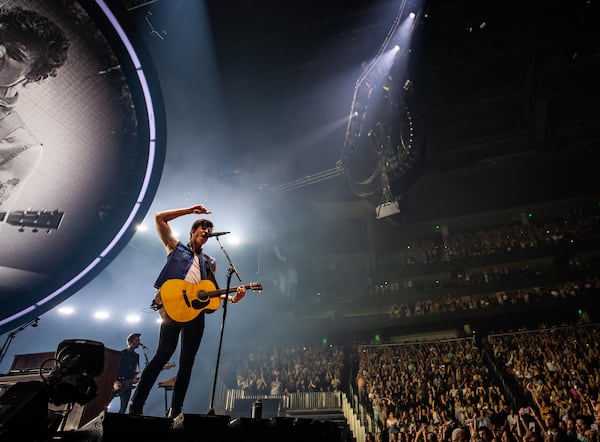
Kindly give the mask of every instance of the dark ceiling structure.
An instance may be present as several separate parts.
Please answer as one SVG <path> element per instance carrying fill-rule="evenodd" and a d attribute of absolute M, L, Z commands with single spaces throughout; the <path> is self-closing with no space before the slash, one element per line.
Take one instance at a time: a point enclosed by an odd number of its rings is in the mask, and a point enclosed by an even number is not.
<path fill-rule="evenodd" d="M 523 3 L 460 0 L 450 1 L 408 2 L 407 7 L 421 8 L 409 58 L 409 76 L 413 87 L 415 111 L 423 121 L 426 162 L 417 183 L 392 182 L 393 193 L 403 199 L 403 211 L 410 222 L 447 217 L 594 194 L 598 192 L 598 180 L 594 179 L 593 160 L 600 136 L 600 117 L 598 108 L 600 55 L 597 43 L 600 31 L 594 23 L 596 18 L 591 1 L 538 1 Z M 254 2 L 226 1 L 208 2 L 222 80 L 226 86 L 232 117 L 242 120 L 248 109 L 239 104 L 241 98 L 251 105 L 277 100 L 284 89 L 299 89 L 343 66 L 355 65 L 359 59 L 365 62 L 375 55 L 403 2 L 311 1 L 292 4 L 268 1 Z M 316 170 L 297 170 L 296 179 L 333 168 L 340 155 L 340 147 L 320 153 L 324 167 Z M 468 190 L 469 198 L 457 197 Z M 378 193 L 370 202 L 377 204 Z M 246 69 L 234 69 L 242 63 Z"/>

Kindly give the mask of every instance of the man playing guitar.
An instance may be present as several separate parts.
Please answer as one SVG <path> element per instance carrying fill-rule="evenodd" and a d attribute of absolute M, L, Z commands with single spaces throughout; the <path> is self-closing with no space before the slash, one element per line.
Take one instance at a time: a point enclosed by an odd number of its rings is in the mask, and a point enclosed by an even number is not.
<path fill-rule="evenodd" d="M 121 358 L 116 380 L 113 387 L 113 397 L 119 396 L 120 400 L 120 406 L 119 413 L 125 413 L 133 390 L 139 379 L 138 375 L 139 371 L 139 354 L 135 351 L 141 344 L 141 333 L 132 333 L 127 338 L 127 348 L 121 351 Z"/>
<path fill-rule="evenodd" d="M 158 212 L 155 216 L 156 230 L 167 254 L 167 260 L 154 285 L 159 291 L 166 281 L 176 279 L 193 284 L 199 283 L 203 280 L 210 280 L 216 287 L 216 263 L 214 259 L 203 252 L 203 248 L 213 230 L 213 223 L 206 219 L 198 219 L 191 225 L 188 243 L 185 244 L 176 237 L 169 224 L 170 221 L 185 215 L 198 215 L 211 213 L 202 204 L 189 207 Z M 132 399 L 129 415 L 142 415 L 144 405 L 153 385 L 164 365 L 174 353 L 181 336 L 181 346 L 179 360 L 179 367 L 174 384 L 169 417 L 174 419 L 182 414 L 183 403 L 190 381 L 195 358 L 203 336 L 205 315 L 201 312 L 187 322 L 173 324 L 168 321 L 161 321 L 158 348 L 154 356 L 144 369 L 140 382 Z M 236 288 L 236 294 L 232 296 L 223 293 L 219 299 L 235 304 L 245 296 L 246 288 L 242 286 Z M 194 310 L 194 300 L 182 292 L 178 298 L 187 299 L 190 304 L 190 308 Z"/>

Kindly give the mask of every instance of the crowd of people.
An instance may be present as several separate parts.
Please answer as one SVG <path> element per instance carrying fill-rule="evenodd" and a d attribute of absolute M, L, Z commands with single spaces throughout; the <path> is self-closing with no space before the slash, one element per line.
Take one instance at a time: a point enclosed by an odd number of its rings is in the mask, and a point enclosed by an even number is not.
<path fill-rule="evenodd" d="M 489 341 L 493 348 L 495 360 L 502 365 L 507 374 L 514 378 L 522 389 L 530 392 L 540 409 L 546 409 L 551 405 L 558 413 L 560 419 L 566 421 L 570 416 L 579 414 L 592 415 L 592 399 L 597 399 L 600 385 L 600 365 L 597 359 L 600 349 L 600 330 L 595 327 L 574 327 L 490 336 Z"/>
<path fill-rule="evenodd" d="M 600 240 L 600 215 L 571 212 L 560 219 L 543 223 L 518 224 L 468 232 L 452 232 L 447 235 L 438 234 L 399 246 L 396 253 L 380 255 L 375 268 L 369 268 L 364 284 L 358 283 L 341 293 L 337 291 L 335 281 L 327 286 L 328 275 L 321 275 L 322 290 L 313 291 L 312 302 L 323 304 L 349 304 L 356 305 L 356 301 L 385 302 L 385 298 L 404 298 L 413 312 L 406 312 L 406 305 L 392 308 L 396 317 L 427 311 L 436 311 L 435 305 L 448 304 L 448 298 L 453 299 L 452 304 L 467 302 L 471 308 L 493 306 L 501 303 L 506 294 L 497 290 L 522 289 L 506 292 L 519 298 L 525 298 L 537 290 L 531 287 L 556 281 L 559 276 L 562 281 L 597 284 L 589 277 L 597 274 L 600 262 L 600 253 L 590 251 L 588 240 Z M 518 250 L 539 248 L 556 246 L 545 253 L 528 259 L 521 254 L 510 254 Z M 444 261 L 453 262 L 450 266 L 430 268 L 426 265 Z M 464 259 L 479 256 L 492 256 L 478 263 Z M 460 252 L 456 250 L 458 246 L 467 248 Z M 417 268 L 411 264 L 426 264 Z M 470 295 L 470 301 L 464 295 Z M 475 290 L 481 294 L 473 294 Z M 392 304 L 396 301 L 389 299 Z"/>
<path fill-rule="evenodd" d="M 528 393 L 531 403 L 518 405 L 505 396 L 502 388 L 482 359 L 482 352 L 471 339 L 442 342 L 366 347 L 360 354 L 360 370 L 356 381 L 360 400 L 371 412 L 377 428 L 372 432 L 381 440 L 410 442 L 419 440 L 459 442 L 461 438 L 475 442 L 507 442 L 521 440 L 525 442 L 597 442 L 600 419 L 600 366 L 597 359 L 600 331 L 595 325 L 544 329 L 539 331 L 510 333 L 488 336 L 492 363 L 509 378 L 514 377 L 518 382 L 509 385 Z"/>
<path fill-rule="evenodd" d="M 392 429 L 390 433 L 396 433 L 403 429 L 407 433 L 415 434 L 423 424 L 430 430 L 450 421 L 463 425 L 480 414 L 480 410 L 495 410 L 496 404 L 502 408 L 508 406 L 503 393 L 498 386 L 491 383 L 487 365 L 482 363 L 481 353 L 472 338 L 446 341 L 363 347 L 359 356 L 359 372 L 357 379 L 359 401 L 369 409 L 373 410 L 375 425 L 379 431 Z M 364 388 L 360 388 L 360 384 L 364 384 Z"/>
<path fill-rule="evenodd" d="M 501 307 L 510 305 L 525 304 L 533 304 L 544 301 L 562 299 L 583 296 L 593 296 L 600 288 L 600 277 L 578 282 L 569 282 L 525 289 L 521 289 L 508 291 L 506 290 L 482 294 L 455 296 L 449 294 L 440 298 L 421 299 L 410 302 L 396 303 L 391 306 L 390 315 L 395 318 L 408 318 L 442 313 L 466 311 L 470 310 Z"/>
<path fill-rule="evenodd" d="M 250 395 L 267 395 L 278 396 L 284 394 L 300 392 L 312 392 L 339 391 L 342 380 L 342 374 L 345 368 L 345 353 L 342 347 L 325 345 L 321 347 L 279 347 L 258 349 L 241 357 L 237 355 L 227 363 L 227 367 L 236 367 L 235 373 L 229 369 L 229 382 Z"/>
<path fill-rule="evenodd" d="M 550 275 L 562 270 L 554 262 L 544 262 L 542 263 L 508 263 L 478 268 L 462 269 L 457 269 L 444 275 L 443 280 L 438 274 L 422 275 L 418 277 L 401 279 L 391 279 L 377 283 L 367 282 L 367 291 L 370 296 L 378 296 L 419 293 L 439 289 L 453 289 L 488 284 L 503 281 L 531 278 L 546 275 Z"/>
<path fill-rule="evenodd" d="M 587 214 L 578 211 L 565 214 L 562 218 L 539 223 L 535 222 L 518 223 L 473 231 L 459 232 L 451 232 L 447 235 L 438 234 L 434 236 L 418 239 L 402 245 L 398 247 L 398 251 L 381 257 L 378 263 L 379 268 L 394 268 L 418 264 L 430 264 L 439 262 L 463 260 L 470 257 L 508 253 L 518 250 L 563 244 L 572 244 L 577 241 L 587 241 L 599 238 L 600 217 L 596 214 Z"/>
<path fill-rule="evenodd" d="M 473 337 L 402 343 L 382 343 L 354 346 L 350 349 L 331 345 L 316 347 L 281 347 L 253 351 L 238 359 L 228 361 L 227 366 L 238 368 L 230 372 L 232 384 L 249 394 L 278 396 L 297 392 L 317 392 L 346 390 L 346 384 L 351 382 L 359 403 L 367 413 L 371 440 L 413 442 L 460 442 L 459 438 L 476 442 L 543 442 L 598 442 L 598 425 L 600 421 L 600 365 L 597 359 L 600 343 L 600 328 L 593 325 L 577 325 L 489 335 L 479 342 Z M 520 389 L 521 397 L 527 397 L 526 403 L 519 403 L 508 389 Z M 514 378 L 516 382 L 508 384 L 496 376 L 500 371 L 504 380 Z M 351 380 L 347 378 L 352 365 L 357 374 Z"/>
<path fill-rule="evenodd" d="M 537 279 L 551 277 L 557 275 L 579 274 L 583 271 L 592 271 L 598 268 L 600 263 L 600 256 L 579 256 L 575 255 L 570 257 L 563 263 L 554 258 L 546 259 L 540 261 L 508 263 L 465 269 L 459 268 L 440 277 L 438 273 L 420 275 L 419 277 L 384 281 L 379 283 L 367 282 L 367 292 L 370 297 L 377 297 L 402 295 L 412 297 L 418 296 L 425 292 L 443 289 L 450 291 L 457 291 L 464 287 L 481 286 L 480 290 L 486 290 L 483 286 L 504 281 L 513 281 L 520 285 L 525 284 L 533 278 Z"/>

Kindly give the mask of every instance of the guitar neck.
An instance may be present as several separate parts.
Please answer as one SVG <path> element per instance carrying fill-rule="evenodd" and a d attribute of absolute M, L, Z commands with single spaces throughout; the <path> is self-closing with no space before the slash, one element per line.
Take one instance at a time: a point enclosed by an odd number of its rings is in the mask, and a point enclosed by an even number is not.
<path fill-rule="evenodd" d="M 40 210 L 36 210 L 26 209 L 28 210 L 23 210 L 7 212 L 4 211 L 0 212 L 0 222 L 4 222 L 10 225 L 19 227 L 22 231 L 26 228 L 32 228 L 34 232 L 40 229 L 49 231 L 54 229 L 58 229 L 65 213 L 58 210 L 48 211 L 44 209 Z"/>
<path fill-rule="evenodd" d="M 225 289 L 219 289 L 214 291 L 210 293 L 209 297 L 214 297 L 219 296 L 223 294 L 233 293 L 233 292 L 237 291 L 237 288 L 242 286 L 238 286 L 234 287 L 230 287 L 229 290 Z M 244 285 L 243 287 L 247 289 L 251 289 L 252 285 L 250 284 L 248 285 Z"/>

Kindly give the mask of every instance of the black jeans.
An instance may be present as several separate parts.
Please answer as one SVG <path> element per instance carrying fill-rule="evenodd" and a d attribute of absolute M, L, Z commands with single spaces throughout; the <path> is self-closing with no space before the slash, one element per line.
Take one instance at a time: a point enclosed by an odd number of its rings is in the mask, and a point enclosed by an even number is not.
<path fill-rule="evenodd" d="M 124 413 L 126 412 L 128 403 L 131 396 L 132 392 L 131 388 L 129 388 L 124 391 L 123 391 L 119 394 L 120 402 L 120 406 L 119 413 Z"/>
<path fill-rule="evenodd" d="M 178 369 L 172 397 L 171 405 L 172 409 L 181 410 L 190 380 L 194 361 L 202 339 L 204 328 L 204 312 L 197 317 L 183 326 L 184 327 L 169 325 L 164 322 L 161 325 L 157 352 L 142 372 L 140 381 L 133 396 L 131 408 L 141 412 L 148 396 L 158 376 L 175 351 L 178 343 L 179 336 L 181 335 L 181 348 Z"/>

